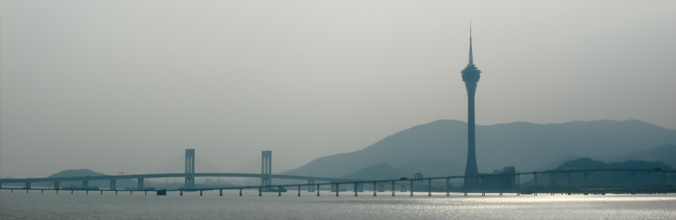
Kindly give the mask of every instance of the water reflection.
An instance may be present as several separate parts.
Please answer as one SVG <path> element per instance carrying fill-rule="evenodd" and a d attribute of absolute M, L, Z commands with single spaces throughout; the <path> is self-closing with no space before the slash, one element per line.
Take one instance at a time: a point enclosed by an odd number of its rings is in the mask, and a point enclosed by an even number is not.
<path fill-rule="evenodd" d="M 500 196 L 493 194 L 482 196 L 478 194 L 465 197 L 461 194 L 453 194 L 449 198 L 443 193 L 433 193 L 432 197 L 428 197 L 426 193 L 418 193 L 413 197 L 406 195 L 372 197 L 367 191 L 355 198 L 351 192 L 341 193 L 339 198 L 326 191 L 318 198 L 315 193 L 302 192 L 302 196 L 298 197 L 296 192 L 285 193 L 279 198 L 276 193 L 265 194 L 260 198 L 255 191 L 244 192 L 242 197 L 238 197 L 238 191 L 224 191 L 220 197 L 218 191 L 206 192 L 201 197 L 198 193 L 186 193 L 182 196 L 170 193 L 166 196 L 143 195 L 142 193 L 132 195 L 108 193 L 100 194 L 68 193 L 57 194 L 46 192 L 42 194 L 38 191 L 29 193 L 1 191 L 0 196 L 0 219 L 192 219 L 395 219 L 676 219 L 676 197 L 672 195 L 571 195 L 521 195 L 507 194 Z"/>

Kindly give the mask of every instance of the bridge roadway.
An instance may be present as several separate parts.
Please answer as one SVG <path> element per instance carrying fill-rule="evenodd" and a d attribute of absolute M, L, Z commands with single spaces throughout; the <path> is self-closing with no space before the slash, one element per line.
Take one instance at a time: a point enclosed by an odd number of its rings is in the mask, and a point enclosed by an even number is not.
<path fill-rule="evenodd" d="M 53 182 L 76 181 L 107 180 L 130 179 L 164 178 L 197 177 L 239 177 L 260 178 L 264 176 L 272 178 L 281 179 L 307 180 L 335 182 L 358 181 L 356 180 L 309 176 L 287 175 L 270 174 L 270 175 L 243 173 L 166 173 L 162 174 L 145 174 L 123 175 L 86 176 L 76 177 L 66 177 L 44 178 L 16 178 L 18 179 L 8 178 L 0 179 L 0 184 L 9 183 L 43 182 Z"/>
<path fill-rule="evenodd" d="M 335 186 L 345 184 L 362 184 L 371 183 L 375 184 L 380 183 L 391 183 L 409 181 L 424 181 L 439 180 L 447 179 L 448 180 L 453 179 L 481 177 L 498 176 L 509 176 L 532 175 L 543 174 L 566 173 L 579 173 L 602 172 L 629 172 L 634 173 L 638 172 L 653 173 L 651 172 L 660 173 L 676 173 L 676 170 L 666 170 L 644 169 L 586 169 L 584 170 L 559 170 L 547 171 L 525 172 L 490 174 L 482 174 L 470 176 L 453 176 L 439 177 L 417 178 L 407 179 L 409 178 L 381 180 L 354 180 L 332 181 L 328 183 L 300 184 L 271 185 L 267 186 L 256 186 L 234 187 L 203 188 L 196 188 L 193 190 L 228 190 L 246 188 L 273 188 L 282 187 L 305 186 L 333 185 Z M 180 190 L 181 189 L 172 191 L 182 191 Z M 457 191 L 462 193 L 462 190 Z M 171 191 L 173 190 L 166 190 Z"/>
<path fill-rule="evenodd" d="M 397 182 L 409 182 L 410 192 L 410 196 L 414 196 L 414 182 L 427 181 L 428 196 L 432 196 L 432 180 L 446 179 L 445 191 L 447 197 L 452 192 L 464 192 L 465 197 L 470 192 L 481 192 L 483 197 L 487 191 L 491 193 L 490 189 L 476 189 L 452 188 L 450 184 L 450 179 L 467 178 L 475 178 L 505 176 L 511 176 L 516 178 L 517 182 L 515 188 L 511 189 L 506 189 L 492 190 L 501 196 L 505 193 L 515 193 L 519 195 L 526 193 L 537 195 L 539 191 L 552 194 L 561 193 L 571 195 L 571 193 L 580 193 L 586 195 L 589 193 L 596 193 L 605 195 L 605 193 L 629 193 L 633 194 L 640 193 L 675 193 L 676 189 L 668 189 L 666 174 L 669 173 L 675 174 L 676 170 L 644 169 L 587 169 L 585 170 L 560 170 L 532 172 L 498 173 L 500 174 L 483 174 L 468 176 L 458 176 L 436 177 L 407 179 L 407 178 L 384 180 L 364 180 L 344 182 L 321 183 L 309 184 L 293 184 L 262 186 L 231 187 L 209 188 L 204 188 L 194 189 L 202 195 L 202 191 L 219 190 L 222 197 L 222 190 L 235 190 L 239 189 L 239 196 L 242 196 L 242 189 L 247 188 L 258 188 L 259 196 L 261 196 L 262 189 L 277 189 L 278 196 L 281 196 L 282 188 L 291 187 L 297 187 L 298 191 L 298 196 L 301 196 L 301 186 L 307 186 L 310 192 L 316 185 L 316 189 L 317 196 L 320 196 L 320 185 L 330 185 L 335 192 L 335 196 L 339 196 L 340 188 L 339 186 L 344 184 L 351 185 L 355 196 L 358 196 L 358 192 L 363 188 L 363 184 L 373 184 L 373 196 L 376 196 L 379 188 L 379 184 L 387 183 L 391 183 L 391 195 L 395 196 L 395 186 Z M 590 189 L 587 185 L 587 174 L 591 172 L 627 172 L 631 173 L 633 183 L 634 173 L 638 172 L 651 173 L 662 173 L 664 176 L 664 186 L 644 188 L 640 189 L 635 185 L 627 188 L 600 188 Z M 567 177 L 568 184 L 564 189 L 558 188 L 549 189 L 532 186 L 529 189 L 521 187 L 519 177 L 521 175 L 533 175 L 536 180 L 538 174 L 554 174 L 557 173 L 585 173 L 584 186 L 579 189 L 573 189 L 570 183 L 570 176 Z M 181 191 L 182 196 L 182 189 L 172 191 Z"/>
<path fill-rule="evenodd" d="M 357 189 L 362 189 L 364 184 L 373 184 L 374 189 L 382 187 L 380 184 L 391 183 L 393 189 L 396 182 L 410 182 L 409 186 L 412 197 L 413 195 L 413 182 L 427 181 L 428 189 L 428 194 L 431 195 L 431 181 L 445 179 L 446 181 L 446 195 L 448 196 L 451 191 L 458 192 L 465 192 L 465 196 L 469 191 L 482 191 L 482 195 L 486 190 L 469 190 L 450 186 L 450 179 L 482 177 L 510 176 L 516 178 L 515 192 L 520 195 L 521 191 L 526 189 L 521 186 L 519 178 L 522 175 L 533 175 L 537 179 L 537 174 L 572 173 L 585 173 L 584 184 L 580 190 L 586 194 L 590 189 L 587 188 L 587 173 L 594 172 L 628 172 L 632 174 L 632 183 L 633 181 L 634 173 L 644 172 L 645 173 L 662 173 L 664 176 L 664 185 L 660 187 L 662 192 L 667 192 L 671 193 L 676 192 L 673 188 L 667 189 L 667 173 L 675 174 L 676 170 L 642 169 L 587 169 L 585 170 L 562 170 L 506 173 L 492 174 L 482 174 L 471 176 L 453 176 L 410 179 L 405 178 L 384 180 L 354 180 L 335 178 L 299 176 L 291 175 L 269 175 L 273 178 L 304 180 L 308 180 L 308 184 L 291 184 L 259 186 L 218 187 L 165 190 L 169 191 L 187 191 L 200 191 L 200 196 L 203 191 L 220 190 L 222 196 L 222 190 L 235 190 L 239 189 L 241 197 L 242 189 L 258 189 L 260 195 L 262 189 L 273 189 L 277 188 L 281 191 L 282 187 L 298 187 L 300 196 L 300 186 L 308 187 L 308 191 L 314 191 L 315 186 L 319 197 L 319 185 L 330 185 L 334 189 L 339 189 L 339 185 L 349 184 L 353 186 L 355 196 L 357 196 Z M 196 173 L 192 174 L 180 173 L 171 173 L 167 174 L 151 174 L 129 175 L 105 176 L 73 177 L 49 178 L 0 179 L 1 183 L 64 181 L 77 181 L 145 178 L 161 178 L 184 177 L 191 175 L 198 177 L 243 177 L 260 178 L 264 174 L 232 173 Z M 638 190 L 636 184 L 635 186 L 620 191 L 635 193 Z M 141 187 L 138 189 L 125 189 L 120 191 L 149 191 Z M 572 191 L 570 183 L 570 176 L 568 176 L 568 183 L 566 191 L 570 194 Z M 117 194 L 118 189 L 104 190 L 91 190 L 94 191 L 115 191 Z M 331 183 L 314 183 L 313 180 L 318 181 L 326 181 Z M 51 190 L 49 189 L 31 189 L 28 187 L 24 190 Z M 533 194 L 537 194 L 534 187 L 530 186 Z M 78 191 L 90 191 L 86 189 L 73 189 Z M 1 189 L 17 189 L 15 188 L 0 188 Z M 335 190 L 337 197 L 339 190 Z M 375 189 L 372 195 L 376 195 Z M 391 194 L 394 196 L 394 189 Z"/>

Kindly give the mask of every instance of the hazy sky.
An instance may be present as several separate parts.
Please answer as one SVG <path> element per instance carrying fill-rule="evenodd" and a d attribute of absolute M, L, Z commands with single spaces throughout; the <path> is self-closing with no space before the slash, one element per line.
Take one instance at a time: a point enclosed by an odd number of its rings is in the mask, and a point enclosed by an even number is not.
<path fill-rule="evenodd" d="M 477 89 L 477 123 L 484 125 L 522 121 L 541 123 L 558 123 L 576 120 L 637 119 L 675 130 L 676 124 L 676 1 L 281 1 L 16 1 L 0 2 L 0 177 L 42 177 L 66 169 L 87 168 L 106 173 L 152 173 L 184 154 L 185 148 L 195 148 L 197 156 L 229 172 L 260 157 L 260 150 L 273 150 L 273 157 L 294 168 L 321 156 L 358 150 L 403 129 L 441 119 L 466 120 L 466 91 L 459 72 L 467 65 L 469 20 L 473 24 L 475 63 L 483 73 Z"/>

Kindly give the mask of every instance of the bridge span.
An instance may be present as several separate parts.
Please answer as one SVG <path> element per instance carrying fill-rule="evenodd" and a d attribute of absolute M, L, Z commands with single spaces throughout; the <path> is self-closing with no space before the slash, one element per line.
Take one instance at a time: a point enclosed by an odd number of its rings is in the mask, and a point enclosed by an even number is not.
<path fill-rule="evenodd" d="M 7 183 L 22 183 L 45 182 L 85 181 L 102 180 L 136 179 L 143 181 L 142 180 L 154 178 L 175 178 L 198 177 L 235 177 L 258 178 L 267 177 L 275 179 L 282 179 L 301 180 L 316 181 L 339 182 L 358 181 L 356 180 L 324 177 L 306 176 L 293 175 L 271 174 L 234 173 L 162 173 L 160 174 L 143 174 L 121 175 L 86 176 L 76 177 L 65 177 L 43 178 L 19 178 L 15 179 L 11 178 L 0 179 L 0 184 Z"/>
<path fill-rule="evenodd" d="M 89 189 L 89 181 L 100 180 L 110 180 L 110 190 L 117 190 L 117 180 L 122 179 L 136 179 L 138 185 L 137 190 L 144 190 L 144 180 L 155 178 L 185 178 L 185 184 L 183 188 L 187 190 L 195 188 L 195 177 L 234 177 L 261 178 L 261 186 L 267 186 L 272 184 L 271 179 L 307 180 L 309 184 L 313 184 L 317 181 L 336 182 L 357 181 L 355 180 L 336 178 L 309 176 L 272 174 L 272 165 L 271 161 L 272 155 L 272 151 L 262 151 L 262 170 L 261 174 L 249 173 L 195 173 L 195 149 L 186 149 L 185 154 L 185 173 L 179 173 L 142 174 L 122 175 L 83 176 L 73 177 L 58 177 L 36 178 L 8 178 L 0 179 L 0 188 L 2 188 L 2 184 L 11 183 L 24 183 L 24 189 L 31 189 L 32 183 L 41 182 L 53 182 L 54 189 L 60 189 L 60 182 L 73 181 L 82 181 L 82 189 Z"/>
<path fill-rule="evenodd" d="M 418 178 L 409 179 L 405 178 L 382 180 L 350 180 L 334 178 L 314 177 L 286 175 L 269 175 L 272 178 L 308 180 L 308 184 L 297 184 L 219 187 L 187 188 L 168 190 L 157 190 L 159 196 L 160 192 L 179 191 L 181 196 L 184 191 L 199 191 L 201 196 L 203 191 L 219 190 L 222 197 L 224 190 L 238 190 L 241 197 L 243 189 L 258 189 L 258 195 L 262 197 L 262 192 L 277 192 L 279 196 L 289 187 L 298 189 L 298 196 L 301 196 L 301 187 L 306 187 L 309 192 L 316 192 L 319 197 L 321 186 L 328 187 L 338 196 L 341 191 L 353 190 L 355 196 L 367 189 L 371 189 L 374 197 L 379 192 L 389 189 L 394 197 L 398 187 L 400 192 L 408 192 L 411 197 L 414 191 L 426 191 L 428 196 L 432 196 L 432 192 L 445 192 L 448 197 L 451 192 L 458 193 L 479 193 L 483 196 L 487 193 L 512 193 L 517 195 L 526 194 L 551 194 L 560 193 L 569 195 L 574 194 L 597 194 L 604 195 L 608 193 L 632 194 L 643 193 L 653 194 L 657 193 L 666 194 L 676 193 L 676 171 L 672 170 L 646 169 L 588 169 L 586 170 L 553 170 L 549 171 L 482 174 L 470 176 L 457 176 Z M 121 179 L 126 178 L 160 178 L 187 177 L 183 172 L 172 174 L 156 174 L 80 177 L 52 178 L 2 179 L 3 182 L 48 181 L 74 181 L 103 180 L 113 178 Z M 190 175 L 201 177 L 209 176 L 230 177 L 260 177 L 264 174 L 228 173 L 196 173 Z M 467 178 L 479 178 L 482 187 L 465 187 L 451 184 L 451 180 L 456 179 L 463 180 Z M 111 190 L 93 189 L 67 189 L 74 191 L 100 191 L 102 195 L 104 191 L 129 191 L 130 195 L 134 191 L 154 191 L 141 187 L 137 189 Z M 615 180 L 611 183 L 598 182 L 599 177 L 613 175 L 621 177 L 620 181 Z M 521 181 L 521 175 L 532 175 L 533 179 L 525 182 Z M 59 188 L 49 189 L 31 189 L 29 183 L 24 190 L 56 190 L 58 195 Z M 19 188 L 1 188 L 5 190 L 13 190 Z M 324 183 L 316 183 L 311 181 L 328 181 Z"/>

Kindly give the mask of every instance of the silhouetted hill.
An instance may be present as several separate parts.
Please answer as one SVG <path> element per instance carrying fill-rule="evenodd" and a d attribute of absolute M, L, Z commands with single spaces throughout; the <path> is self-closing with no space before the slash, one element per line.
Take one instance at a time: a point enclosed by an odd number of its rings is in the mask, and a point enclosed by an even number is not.
<path fill-rule="evenodd" d="M 397 179 L 403 177 L 413 178 L 415 173 L 422 173 L 428 177 L 439 176 L 450 176 L 460 172 L 464 172 L 464 168 L 452 163 L 449 160 L 440 158 L 430 158 L 426 159 L 414 160 L 398 164 L 396 168 L 388 163 L 380 164 L 368 167 L 353 173 L 343 176 L 343 178 L 352 179 L 374 180 L 379 179 Z"/>
<path fill-rule="evenodd" d="M 664 170 L 674 170 L 671 166 L 661 162 L 639 161 L 631 160 L 623 162 L 606 163 L 602 161 L 593 160 L 589 158 L 579 158 L 579 159 L 568 161 L 553 170 L 564 170 L 587 169 L 649 169 L 651 170 L 656 168 Z"/>
<path fill-rule="evenodd" d="M 403 170 L 408 172 L 407 177 L 412 178 L 415 173 L 421 173 L 427 177 L 444 176 L 448 176 L 455 175 L 459 173 L 464 173 L 464 163 L 462 166 L 452 162 L 447 159 L 429 157 L 431 158 L 424 158 L 415 160 L 411 160 L 404 162 L 397 163 L 396 168 Z"/>
<path fill-rule="evenodd" d="M 616 186 L 629 187 L 635 184 L 641 187 L 651 187 L 663 185 L 664 177 L 663 173 L 659 172 L 619 172 L 614 171 L 610 172 L 589 172 L 587 177 L 589 186 Z M 634 170 L 638 169 L 645 170 L 653 170 L 657 169 L 666 170 L 674 170 L 670 166 L 661 162 L 639 161 L 630 160 L 630 161 L 607 163 L 597 160 L 593 160 L 589 158 L 578 158 L 580 159 L 570 160 L 551 170 L 573 170 L 596 169 L 625 169 Z M 566 175 L 556 174 L 552 175 L 542 174 L 538 177 L 540 184 L 547 183 L 562 186 L 567 184 L 580 185 L 584 185 L 584 174 L 579 172 L 575 172 Z M 532 180 L 525 183 L 529 185 L 533 183 Z M 570 175 L 571 181 L 567 180 Z"/>
<path fill-rule="evenodd" d="M 582 157 L 580 156 L 575 154 L 571 154 L 560 158 L 549 163 L 534 170 L 537 171 L 543 171 L 553 169 L 568 161 L 573 160 L 580 158 Z"/>
<path fill-rule="evenodd" d="M 95 176 L 105 176 L 106 174 L 101 173 L 97 172 L 87 169 L 73 169 L 71 170 L 66 170 L 53 174 L 49 176 L 50 178 L 57 177 L 72 177 Z M 136 186 L 136 181 L 129 179 L 118 179 L 116 185 L 119 188 L 125 188 L 132 187 L 132 188 Z M 107 180 L 93 180 L 88 182 L 90 187 L 109 188 L 111 183 Z M 65 188 L 72 187 L 76 188 L 82 186 L 82 181 L 64 181 L 60 183 L 60 186 Z M 40 183 L 43 185 L 51 183 Z"/>
<path fill-rule="evenodd" d="M 371 180 L 395 179 L 402 177 L 409 177 L 408 172 L 392 167 L 389 163 L 384 163 L 365 168 L 353 173 L 344 176 L 342 177 L 348 179 Z"/>
<path fill-rule="evenodd" d="M 607 161 L 616 161 L 639 160 L 648 161 L 659 161 L 671 166 L 672 167 L 676 167 L 676 145 L 672 144 L 664 144 L 664 145 L 646 150 L 628 154 L 612 158 Z"/>
<path fill-rule="evenodd" d="M 555 124 L 538 124 L 523 122 L 485 126 L 477 125 L 477 160 L 480 173 L 488 173 L 505 166 L 514 165 L 518 171 L 530 171 L 547 165 L 568 155 L 579 155 L 587 157 L 614 157 L 644 150 L 667 143 L 676 143 L 676 132 L 671 130 L 637 120 L 619 121 L 602 120 L 589 122 L 578 121 Z M 358 151 L 321 157 L 297 169 L 287 172 L 289 174 L 340 177 L 377 164 L 388 163 L 393 167 L 404 170 L 433 158 L 445 158 L 457 167 L 448 169 L 457 172 L 448 175 L 463 175 L 467 152 L 467 123 L 453 120 L 439 120 L 426 124 L 420 125 L 401 131 L 383 139 L 372 145 Z M 435 176 L 430 174 L 422 173 L 426 176 Z"/>
<path fill-rule="evenodd" d="M 71 170 L 66 170 L 50 175 L 49 178 L 60 177 L 73 177 L 92 176 L 104 176 L 105 174 L 92 171 L 93 170 L 85 169 L 75 169 Z"/>

